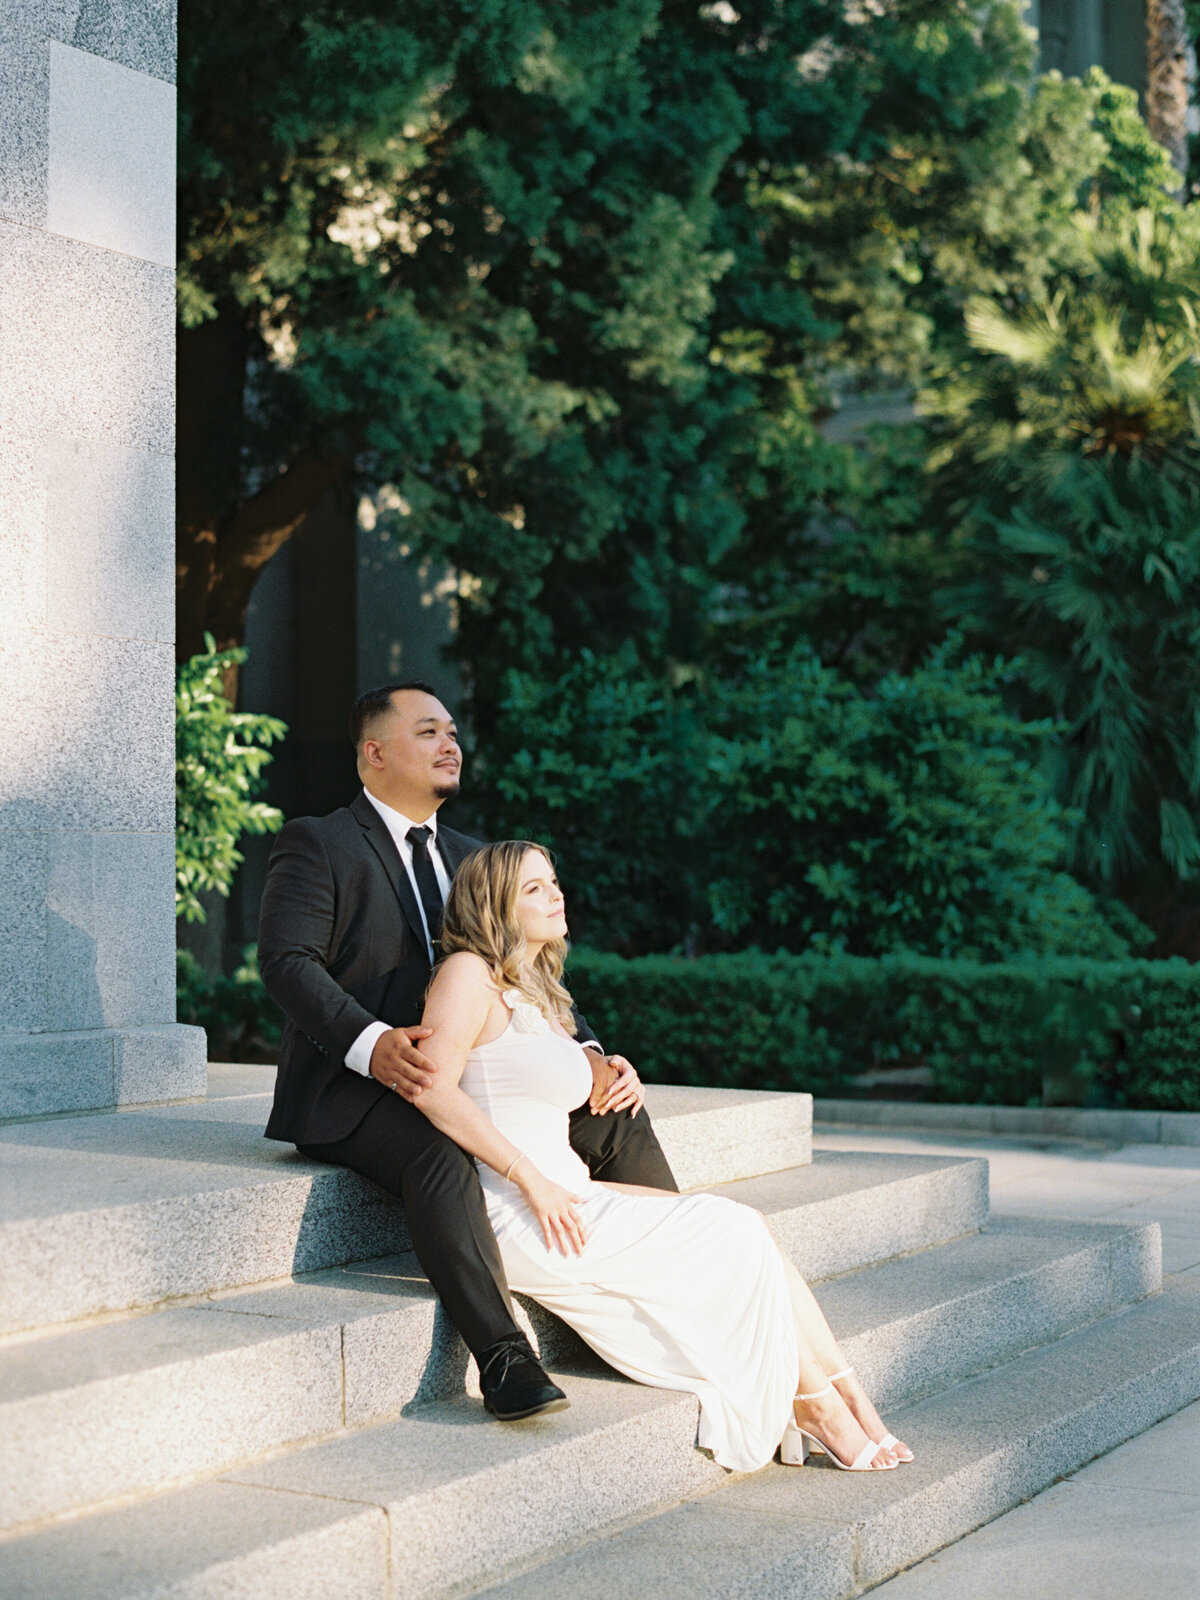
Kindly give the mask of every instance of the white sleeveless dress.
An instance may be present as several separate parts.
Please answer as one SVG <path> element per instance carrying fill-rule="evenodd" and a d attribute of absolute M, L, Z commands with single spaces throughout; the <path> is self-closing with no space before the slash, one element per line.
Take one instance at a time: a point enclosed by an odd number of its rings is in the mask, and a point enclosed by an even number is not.
<path fill-rule="evenodd" d="M 580 1046 L 554 1032 L 537 1007 L 508 991 L 503 997 L 514 1015 L 502 1036 L 470 1053 L 460 1085 L 502 1132 L 547 1176 L 577 1194 L 588 1243 L 580 1255 L 548 1250 L 540 1228 L 517 1188 L 480 1162 L 481 1181 L 510 1287 L 554 1311 L 615 1369 L 646 1385 L 695 1393 L 702 1407 L 698 1440 L 724 1468 L 752 1472 L 771 1460 L 790 1418 L 798 1373 L 798 1349 L 790 1295 L 777 1248 L 758 1212 L 722 1197 L 704 1194 L 656 1197 L 618 1194 L 595 1183 L 569 1143 L 569 1112 L 588 1098 L 592 1072 Z"/>

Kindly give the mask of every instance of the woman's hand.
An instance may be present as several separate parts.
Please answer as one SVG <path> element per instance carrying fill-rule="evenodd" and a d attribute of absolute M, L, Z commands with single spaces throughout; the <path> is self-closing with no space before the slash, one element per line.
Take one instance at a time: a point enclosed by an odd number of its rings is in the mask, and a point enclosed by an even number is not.
<path fill-rule="evenodd" d="M 644 1103 L 645 1089 L 632 1065 L 624 1056 L 616 1055 L 603 1057 L 590 1050 L 587 1053 L 590 1060 L 594 1058 L 593 1074 L 593 1088 L 589 1103 L 592 1114 L 596 1115 L 628 1109 L 635 1118 Z"/>
<path fill-rule="evenodd" d="M 587 1242 L 586 1232 L 576 1209 L 582 1198 L 544 1176 L 524 1157 L 511 1175 L 542 1228 L 548 1249 L 558 1248 L 564 1256 L 581 1253 Z"/>

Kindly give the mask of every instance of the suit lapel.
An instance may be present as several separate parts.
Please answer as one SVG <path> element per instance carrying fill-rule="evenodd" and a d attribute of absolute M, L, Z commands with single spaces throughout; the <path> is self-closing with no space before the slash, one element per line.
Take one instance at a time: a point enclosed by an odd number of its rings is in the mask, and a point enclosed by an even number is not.
<path fill-rule="evenodd" d="M 378 856 L 397 895 L 406 922 L 413 935 L 416 948 L 423 953 L 427 952 L 426 936 L 415 892 L 409 876 L 386 824 L 364 794 L 359 793 L 351 804 L 350 809 L 362 827 L 368 841 Z"/>
<path fill-rule="evenodd" d="M 477 841 L 444 826 L 439 826 L 437 834 L 437 845 L 452 881 L 463 860 L 479 846 Z"/>

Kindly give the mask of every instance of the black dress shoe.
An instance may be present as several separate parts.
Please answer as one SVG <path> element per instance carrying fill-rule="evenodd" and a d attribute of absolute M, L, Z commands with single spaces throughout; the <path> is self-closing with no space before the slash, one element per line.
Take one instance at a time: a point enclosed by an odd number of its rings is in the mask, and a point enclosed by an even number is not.
<path fill-rule="evenodd" d="M 536 1359 L 527 1341 L 522 1337 L 501 1340 L 488 1348 L 480 1359 L 480 1378 L 485 1408 L 499 1420 L 510 1421 L 569 1408 L 569 1402 L 563 1391 L 551 1381 Z"/>

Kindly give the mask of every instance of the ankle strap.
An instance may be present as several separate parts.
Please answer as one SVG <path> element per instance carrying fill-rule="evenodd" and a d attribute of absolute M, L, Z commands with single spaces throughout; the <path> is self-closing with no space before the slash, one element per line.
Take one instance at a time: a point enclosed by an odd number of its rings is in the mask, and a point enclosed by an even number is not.
<path fill-rule="evenodd" d="M 849 1366 L 843 1370 L 830 1375 L 829 1376 L 830 1383 L 834 1383 L 853 1374 L 854 1370 L 854 1366 Z"/>
<path fill-rule="evenodd" d="M 827 1394 L 833 1392 L 833 1385 L 830 1381 L 825 1387 L 818 1391 L 809 1394 L 795 1393 L 794 1400 L 807 1401 L 822 1397 Z"/>

